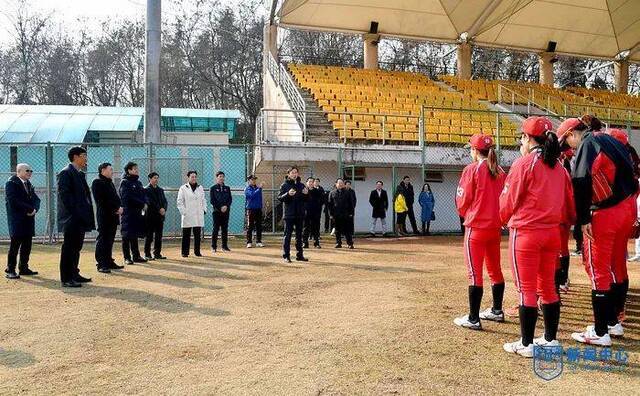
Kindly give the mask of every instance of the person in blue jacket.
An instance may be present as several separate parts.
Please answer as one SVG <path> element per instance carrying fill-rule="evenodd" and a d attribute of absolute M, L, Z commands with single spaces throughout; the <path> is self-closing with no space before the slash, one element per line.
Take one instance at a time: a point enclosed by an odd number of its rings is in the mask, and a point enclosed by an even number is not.
<path fill-rule="evenodd" d="M 434 207 L 435 203 L 434 196 L 428 183 L 425 183 L 419 196 L 419 203 L 421 207 L 421 216 L 423 235 L 430 235 L 430 223 L 434 218 Z"/>
<path fill-rule="evenodd" d="M 35 216 L 40 207 L 40 201 L 30 180 L 32 173 L 31 167 L 27 164 L 22 163 L 17 165 L 15 174 L 6 182 L 5 189 L 7 216 L 10 238 L 10 245 L 8 253 L 7 268 L 5 272 L 7 279 L 17 279 L 22 275 L 38 275 L 37 271 L 33 271 L 28 267 L 32 243 L 32 239 L 35 234 Z M 15 272 L 19 254 L 19 275 Z"/>
<path fill-rule="evenodd" d="M 263 218 L 262 209 L 263 205 L 262 188 L 262 184 L 257 182 L 257 178 L 255 175 L 251 175 L 247 178 L 248 184 L 244 191 L 245 197 L 245 204 L 247 220 L 247 231 L 246 236 L 247 244 L 247 248 L 252 248 L 252 236 L 254 229 L 256 233 L 256 247 L 263 247 L 262 238 L 262 222 Z"/>
<path fill-rule="evenodd" d="M 128 162 L 125 167 L 119 190 L 123 212 L 121 218 L 121 226 L 122 246 L 125 264 L 130 265 L 134 263 L 144 263 L 148 261 L 141 256 L 138 243 L 138 238 L 145 237 L 146 233 L 145 221 L 143 212 L 147 210 L 147 197 L 143 186 L 139 179 L 139 172 L 137 164 L 133 162 Z"/>

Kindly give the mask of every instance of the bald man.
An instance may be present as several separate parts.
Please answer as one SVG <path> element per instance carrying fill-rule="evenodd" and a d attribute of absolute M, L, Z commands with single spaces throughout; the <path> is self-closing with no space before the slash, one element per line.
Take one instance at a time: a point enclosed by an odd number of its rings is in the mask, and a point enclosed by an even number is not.
<path fill-rule="evenodd" d="M 35 234 L 35 216 L 40 207 L 40 201 L 30 180 L 33 170 L 28 164 L 22 163 L 17 165 L 15 174 L 5 183 L 7 217 L 10 237 L 10 245 L 5 273 L 7 279 L 17 279 L 21 276 L 37 275 L 37 271 L 33 271 L 28 267 L 32 243 L 32 239 Z M 19 275 L 16 271 L 17 261 L 19 252 Z"/>

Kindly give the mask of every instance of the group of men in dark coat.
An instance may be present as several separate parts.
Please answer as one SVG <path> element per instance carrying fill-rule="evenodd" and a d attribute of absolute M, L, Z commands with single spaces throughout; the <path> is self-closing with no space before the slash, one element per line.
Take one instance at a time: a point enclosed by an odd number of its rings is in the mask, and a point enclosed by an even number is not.
<path fill-rule="evenodd" d="M 118 193 L 113 182 L 113 169 L 110 163 L 101 163 L 98 168 L 98 178 L 93 181 L 90 190 L 84 172 L 87 162 L 87 151 L 81 147 L 72 147 L 68 153 L 70 164 L 58 174 L 58 230 L 64 234 L 60 262 L 60 274 L 63 287 L 78 287 L 92 279 L 80 275 L 78 266 L 85 233 L 96 229 L 91 196 L 96 202 L 97 227 L 98 233 L 95 253 L 96 263 L 99 272 L 108 273 L 112 270 L 125 268 L 116 263 L 112 256 L 113 245 L 118 225 L 121 224 L 122 245 L 125 264 L 166 258 L 161 253 L 162 226 L 167 206 L 167 202 L 163 190 L 158 185 L 158 173 L 149 174 L 150 184 L 145 189 L 139 180 L 138 165 L 132 162 L 127 162 Z M 140 255 L 138 241 L 139 237 L 146 237 L 145 246 L 145 258 Z M 152 242 L 155 242 L 153 257 L 150 250 Z"/>

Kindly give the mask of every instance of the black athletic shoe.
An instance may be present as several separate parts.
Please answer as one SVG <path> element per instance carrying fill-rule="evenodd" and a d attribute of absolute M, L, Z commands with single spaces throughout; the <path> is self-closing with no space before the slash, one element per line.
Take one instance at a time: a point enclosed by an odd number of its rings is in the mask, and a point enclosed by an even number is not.
<path fill-rule="evenodd" d="M 340 244 L 336 244 L 335 247 L 337 249 L 342 248 L 342 245 Z"/>
<path fill-rule="evenodd" d="M 134 263 L 133 261 L 129 259 L 125 259 L 124 262 L 125 265 L 133 265 Z"/>
<path fill-rule="evenodd" d="M 347 246 L 349 247 L 347 248 L 351 249 L 354 249 L 354 245 L 352 244 Z"/>
<path fill-rule="evenodd" d="M 63 282 L 62 283 L 62 287 L 69 288 L 77 288 L 82 287 L 82 284 L 74 281 L 72 280 L 73 281 Z"/>
<path fill-rule="evenodd" d="M 296 259 L 296 261 L 308 262 L 309 260 L 303 256 L 297 256 Z"/>
<path fill-rule="evenodd" d="M 194 256 L 199 257 L 203 257 L 203 256 L 199 251 L 198 253 L 194 253 Z"/>
<path fill-rule="evenodd" d="M 156 255 L 155 254 L 154 259 L 159 260 L 164 260 L 168 258 L 164 256 L 160 254 L 161 255 Z"/>
<path fill-rule="evenodd" d="M 97 270 L 98 272 L 107 274 L 112 272 L 111 271 L 109 268 L 107 268 L 103 267 L 99 267 Z"/>
<path fill-rule="evenodd" d="M 292 263 L 291 259 L 288 257 L 283 257 L 284 264 L 285 263 Z"/>
<path fill-rule="evenodd" d="M 144 258 L 142 257 L 138 257 L 133 259 L 133 262 L 138 263 L 145 263 L 148 261 Z"/>
<path fill-rule="evenodd" d="M 222 250 L 228 252 L 232 251 L 227 247 L 223 247 Z"/>
<path fill-rule="evenodd" d="M 20 276 L 31 276 L 38 275 L 38 272 L 36 271 L 32 271 L 31 269 L 27 268 L 25 269 L 21 269 L 20 272 Z"/>
<path fill-rule="evenodd" d="M 188 258 L 190 256 L 187 254 L 182 254 L 181 256 L 184 258 Z"/>
<path fill-rule="evenodd" d="M 144 260 L 148 261 L 146 262 L 150 261 L 154 261 L 156 259 L 153 256 L 149 255 L 145 255 L 144 258 Z"/>
<path fill-rule="evenodd" d="M 14 271 L 5 270 L 5 277 L 8 279 L 19 279 L 20 277 L 20 275 L 19 275 Z"/>
<path fill-rule="evenodd" d="M 74 279 L 73 281 L 77 283 L 87 283 L 92 282 L 91 278 L 86 278 L 78 274 Z"/>

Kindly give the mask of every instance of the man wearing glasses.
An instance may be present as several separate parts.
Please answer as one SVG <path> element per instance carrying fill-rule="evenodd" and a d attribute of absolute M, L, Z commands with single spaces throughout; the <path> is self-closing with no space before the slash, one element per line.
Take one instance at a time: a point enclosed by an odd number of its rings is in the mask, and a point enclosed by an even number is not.
<path fill-rule="evenodd" d="M 7 181 L 5 186 L 7 215 L 10 237 L 10 245 L 5 276 L 9 279 L 18 279 L 22 276 L 37 275 L 37 271 L 32 271 L 28 266 L 32 243 L 32 239 L 35 234 L 35 215 L 40 207 L 40 201 L 30 180 L 33 171 L 28 164 L 22 163 L 16 166 L 16 174 Z M 18 264 L 19 274 L 15 272 Z M 17 262 L 19 252 L 19 264 Z"/>

